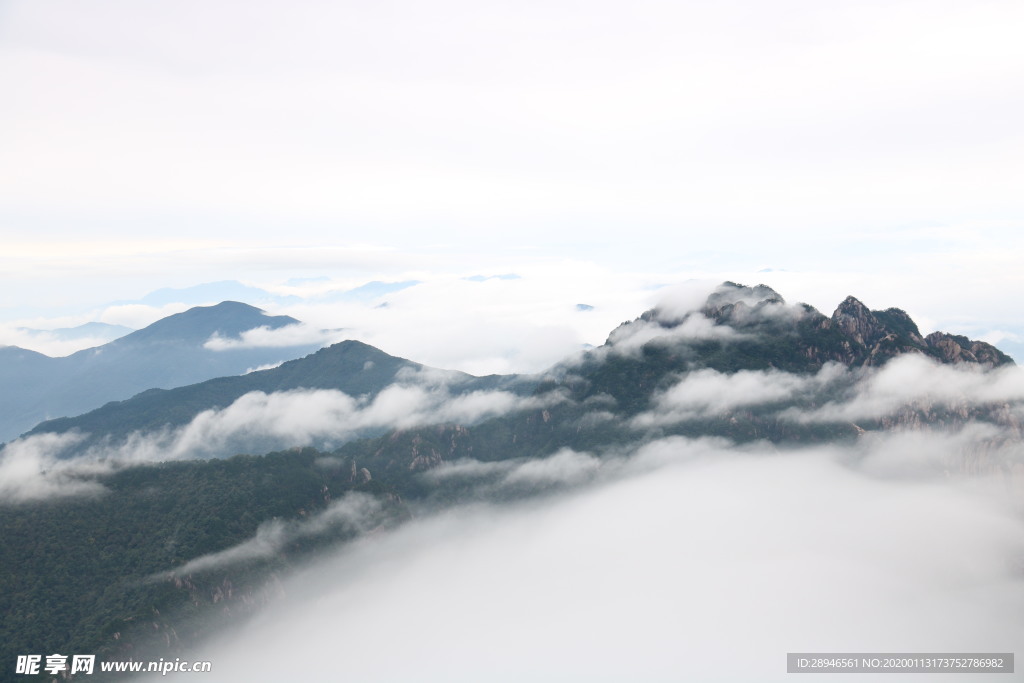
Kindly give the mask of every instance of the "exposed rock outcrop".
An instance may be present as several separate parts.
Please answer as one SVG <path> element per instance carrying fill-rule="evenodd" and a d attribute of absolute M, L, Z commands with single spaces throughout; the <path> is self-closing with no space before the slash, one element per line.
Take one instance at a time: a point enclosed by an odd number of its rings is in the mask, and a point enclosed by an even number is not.
<path fill-rule="evenodd" d="M 852 296 L 848 296 L 836 309 L 831 318 L 834 327 L 848 337 L 851 341 L 864 346 L 872 346 L 886 336 L 886 330 L 878 320 L 864 304 Z"/>
<path fill-rule="evenodd" d="M 990 344 L 980 341 L 973 341 L 963 336 L 939 332 L 935 332 L 928 335 L 925 339 L 934 356 L 947 363 L 979 363 L 991 366 L 996 366 L 1014 362 L 1008 356 Z"/>

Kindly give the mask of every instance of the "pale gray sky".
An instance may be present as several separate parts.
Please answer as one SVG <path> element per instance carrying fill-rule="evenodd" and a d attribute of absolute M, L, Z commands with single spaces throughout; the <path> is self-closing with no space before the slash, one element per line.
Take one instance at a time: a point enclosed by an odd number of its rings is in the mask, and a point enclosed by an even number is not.
<path fill-rule="evenodd" d="M 1024 335 L 1019 268 L 1024 214 L 1024 40 L 1024 6 L 1015 0 L 836 2 L 735 0 L 722 2 L 384 2 L 146 2 L 0 1 L 0 290 L 0 321 L 45 324 L 102 319 L 110 301 L 138 298 L 152 289 L 228 279 L 269 287 L 295 277 L 327 276 L 357 284 L 375 279 L 439 280 L 478 273 L 543 271 L 546 286 L 607 294 L 705 276 L 764 280 L 788 296 L 828 309 L 852 292 L 874 307 L 903 306 L 923 322 L 977 335 Z"/>

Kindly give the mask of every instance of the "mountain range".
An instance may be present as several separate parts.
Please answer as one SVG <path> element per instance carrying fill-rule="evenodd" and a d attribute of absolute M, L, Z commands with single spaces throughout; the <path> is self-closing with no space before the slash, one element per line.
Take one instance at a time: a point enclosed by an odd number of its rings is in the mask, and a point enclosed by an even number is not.
<path fill-rule="evenodd" d="M 362 342 L 347 340 L 322 349 L 302 358 L 285 362 L 279 366 L 236 376 L 221 377 L 173 389 L 150 389 L 123 401 L 113 401 L 82 415 L 43 421 L 24 435 L 30 436 L 48 433 L 77 432 L 88 436 L 66 453 L 65 458 L 84 452 L 98 443 L 119 443 L 134 434 L 156 433 L 186 425 L 203 412 L 225 408 L 251 392 L 270 394 L 308 390 L 332 390 L 370 401 L 383 390 L 406 379 L 413 380 L 425 372 L 456 395 L 477 391 L 503 389 L 524 393 L 529 391 L 536 382 L 513 375 L 477 377 L 456 371 L 439 371 L 405 359 L 392 356 Z M 224 445 L 222 455 L 234 455 L 229 443 Z"/>
<path fill-rule="evenodd" d="M 14 346 L 0 347 L 0 441 L 10 440 L 46 419 L 80 414 L 111 401 L 125 399 L 150 388 L 173 388 L 227 375 L 237 375 L 251 369 L 306 355 L 316 350 L 318 345 L 306 344 L 288 347 L 211 349 L 205 345 L 213 337 L 237 341 L 244 332 L 258 328 L 277 329 L 300 322 L 288 316 L 271 316 L 254 307 L 239 302 L 224 302 L 215 306 L 199 307 L 166 318 L 100 346 L 82 350 L 65 357 L 53 357 Z"/>
<path fill-rule="evenodd" d="M 231 300 L 280 305 L 296 303 L 303 300 L 298 296 L 278 294 L 230 280 L 202 284 L 184 288 L 162 288 L 149 293 L 140 299 L 114 302 L 110 305 L 138 304 L 157 306 L 178 303 L 193 305 L 222 300 Z M 418 284 L 415 280 L 394 282 L 371 281 L 350 289 L 333 289 L 322 294 L 317 299 L 324 301 L 362 301 L 367 302 Z M 306 284 L 305 280 L 290 284 Z M 328 278 L 322 279 L 329 283 Z"/>
<path fill-rule="evenodd" d="M 134 331 L 132 328 L 99 322 L 89 322 L 73 327 L 51 329 L 47 330 L 21 327 L 18 331 L 27 333 L 33 336 L 45 336 L 61 341 L 72 341 L 97 339 L 105 343 L 126 335 Z"/>
<path fill-rule="evenodd" d="M 969 363 L 992 368 L 1013 363 L 1012 359 L 990 344 L 940 332 L 923 336 L 910 316 L 896 308 L 873 312 L 851 295 L 829 317 L 805 304 L 790 305 L 768 286 L 748 287 L 727 282 L 716 289 L 700 309 L 678 315 L 657 307 L 612 331 L 605 345 L 535 377 L 510 375 L 480 378 L 453 371 L 443 372 L 444 385 L 458 394 L 504 388 L 519 393 L 566 391 L 576 404 L 603 396 L 613 399 L 619 413 L 633 415 L 642 410 L 680 374 L 704 368 L 724 373 L 770 369 L 800 373 L 816 372 L 829 362 L 850 368 L 878 366 L 902 354 L 916 354 L 943 363 Z M 189 384 L 185 378 L 214 374 L 220 367 L 238 368 L 274 356 L 261 349 L 240 356 L 205 350 L 201 345 L 214 334 L 235 337 L 258 322 L 271 328 L 298 323 L 290 317 L 270 317 L 245 304 L 226 302 L 214 307 L 198 308 L 168 318 L 106 346 L 76 354 L 68 360 L 81 359 L 85 368 L 69 379 L 92 382 L 115 367 L 118 372 L 104 378 L 124 395 L 148 382 L 150 388 L 124 400 L 113 401 L 78 416 L 44 420 L 25 434 L 77 432 L 88 436 L 67 454 L 82 453 L 97 442 L 116 443 L 134 435 L 182 427 L 205 411 L 226 408 L 246 394 L 326 389 L 370 400 L 397 381 L 403 371 L 408 376 L 428 369 L 357 341 L 345 341 L 270 369 Z M 71 403 L 75 386 L 67 381 L 59 395 Z M 20 365 L 31 369 L 34 358 L 29 354 Z M 221 455 L 232 455 L 229 444 Z M 21 379 L 31 385 L 30 374 Z"/>
<path fill-rule="evenodd" d="M 218 377 L 175 388 L 152 388 L 81 414 L 42 422 L 8 449 L 75 433 L 78 443 L 38 474 L 48 495 L 0 503 L 0 566 L 15 569 L 0 572 L 0 666 L 33 649 L 96 653 L 106 658 L 173 658 L 189 652 L 219 624 L 242 622 L 273 599 L 277 578 L 312 553 L 461 502 L 523 500 L 577 485 L 627 452 L 668 437 L 788 445 L 857 443 L 874 435 L 904 430 L 982 427 L 980 440 L 958 462 L 943 462 L 949 472 L 1013 473 L 1014 462 L 1004 447 L 1007 438 L 1019 445 L 1024 426 L 1004 393 L 971 402 L 955 383 L 995 387 L 1012 360 L 990 344 L 940 332 L 924 335 L 900 308 L 873 311 L 851 296 L 829 316 L 803 304 L 789 304 L 772 288 L 723 283 L 695 311 L 656 307 L 612 330 L 604 344 L 567 359 L 538 376 L 482 376 L 432 369 L 353 340 L 342 342 L 260 372 Z M 126 337 L 92 357 L 133 358 L 123 372 L 150 378 L 172 370 L 156 366 L 204 357 L 202 344 L 214 334 L 236 338 L 255 322 L 272 327 L 296 323 L 291 318 L 272 318 L 243 304 L 227 303 L 170 318 Z M 195 438 L 215 443 L 209 458 L 156 456 L 120 463 L 102 453 L 127 453 L 153 435 L 183 430 L 196 424 Z M 215 415 L 229 416 L 232 407 L 257 415 L 239 423 L 244 433 L 278 421 L 290 429 L 273 433 L 286 447 L 275 453 L 240 455 L 233 440 L 217 440 Z M 18 349 L 5 349 L 26 384 L 49 359 Z M 901 390 L 911 377 L 935 377 L 927 401 Z M 301 428 L 331 435 L 331 444 L 306 437 Z"/>

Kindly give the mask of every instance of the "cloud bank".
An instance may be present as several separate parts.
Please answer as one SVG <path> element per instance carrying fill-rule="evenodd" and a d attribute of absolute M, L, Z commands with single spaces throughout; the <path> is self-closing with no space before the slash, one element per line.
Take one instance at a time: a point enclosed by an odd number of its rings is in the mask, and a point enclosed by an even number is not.
<path fill-rule="evenodd" d="M 322 330 L 300 323 L 273 329 L 265 326 L 244 331 L 238 338 L 226 338 L 215 334 L 203 344 L 204 348 L 216 351 L 256 348 L 275 348 L 314 345 L 326 346 L 346 338 L 342 330 Z"/>
<path fill-rule="evenodd" d="M 300 390 L 274 393 L 250 392 L 224 408 L 204 411 L 180 428 L 133 434 L 121 442 L 104 441 L 90 447 L 85 457 L 66 462 L 59 460 L 61 451 L 79 442 L 79 437 L 43 435 L 13 442 L 0 453 L 0 466 L 7 475 L 3 483 L 11 501 L 96 491 L 89 468 L 187 458 L 222 457 L 241 452 L 260 453 L 307 444 L 329 449 L 360 436 L 439 423 L 468 424 L 514 411 L 539 408 L 567 399 L 558 393 L 526 398 L 504 391 L 456 392 L 454 386 L 462 376 L 446 371 L 403 372 L 396 383 L 373 398 L 356 398 L 334 390 Z M 905 355 L 879 368 L 848 369 L 831 363 L 810 376 L 771 370 L 722 373 L 707 368 L 683 374 L 664 390 L 655 393 L 648 408 L 618 425 L 641 439 L 673 431 L 686 431 L 686 422 L 711 419 L 747 419 L 739 413 L 755 413 L 761 419 L 804 425 L 825 423 L 862 424 L 869 429 L 881 427 L 915 428 L 938 416 L 954 431 L 980 416 L 984 421 L 976 429 L 990 429 L 989 448 L 1024 436 L 1024 374 L 1018 366 L 989 370 L 967 365 L 939 365 L 921 356 Z M 581 430 L 598 422 L 610 429 L 622 418 L 603 409 L 580 418 Z"/>
<path fill-rule="evenodd" d="M 195 658 L 211 660 L 223 681 L 315 676 L 323 664 L 318 655 L 330 650 L 344 676 L 361 681 L 568 681 L 787 680 L 785 654 L 794 651 L 1014 651 L 1024 636 L 1024 544 L 1020 523 L 998 485 L 976 493 L 953 484 L 889 479 L 842 465 L 843 453 L 829 448 L 780 453 L 759 447 L 736 449 L 720 442 L 673 439 L 648 445 L 637 467 L 578 493 L 518 507 L 462 506 L 365 540 L 295 575 L 283 585 L 288 597 L 241 631 L 214 642 Z"/>
<path fill-rule="evenodd" d="M 710 319 L 698 313 L 692 313 L 677 325 L 666 327 L 654 321 L 638 320 L 619 327 L 609 335 L 609 352 L 613 353 L 637 355 L 645 344 L 652 342 L 668 345 L 677 342 L 712 340 L 735 340 L 744 336 L 729 326 L 717 325 Z"/>
<path fill-rule="evenodd" d="M 706 417 L 725 416 L 744 408 L 798 423 L 853 422 L 884 419 L 908 411 L 942 409 L 963 420 L 969 419 L 979 407 L 990 409 L 990 417 L 1008 426 L 1024 420 L 1024 371 L 1015 365 L 991 369 L 967 364 L 945 365 L 918 354 L 908 354 L 893 359 L 880 368 L 849 368 L 830 362 L 816 373 L 807 375 L 771 370 L 742 370 L 730 374 L 704 368 L 683 374 L 672 386 L 654 395 L 651 406 L 631 420 L 632 427 L 641 428 L 669 425 Z"/>
<path fill-rule="evenodd" d="M 6 444 L 0 451 L 0 501 L 17 503 L 65 496 L 98 495 L 105 491 L 104 487 L 90 479 L 91 475 L 104 469 L 93 462 L 72 464 L 57 460 L 56 456 L 67 448 L 81 441 L 82 435 L 70 434 L 44 434 Z"/>
<path fill-rule="evenodd" d="M 761 408 L 816 393 L 846 377 L 849 373 L 842 365 L 828 364 L 815 375 L 802 375 L 773 370 L 765 371 L 742 370 L 731 374 L 722 373 L 709 369 L 696 370 L 687 374 L 670 388 L 654 396 L 652 409 L 637 416 L 632 422 L 639 427 L 676 423 L 684 420 L 724 414 L 738 408 L 757 406 Z"/>
<path fill-rule="evenodd" d="M 371 399 L 356 398 L 335 390 L 298 390 L 268 394 L 256 391 L 244 395 L 225 408 L 205 410 L 182 427 L 142 433 L 134 432 L 122 441 L 103 440 L 72 459 L 61 460 L 61 453 L 85 439 L 85 435 L 47 433 L 16 440 L 0 450 L 0 491 L 11 501 L 35 500 L 57 496 L 101 492 L 103 487 L 89 479 L 98 473 L 135 464 L 193 458 L 224 457 L 243 452 L 263 453 L 278 449 L 315 444 L 328 449 L 353 438 L 392 429 L 402 429 L 449 422 L 467 424 L 517 410 L 541 408 L 564 399 L 559 393 L 527 398 L 503 391 L 474 391 L 462 394 L 452 393 L 447 386 L 448 374 L 429 373 L 409 373 Z"/>
<path fill-rule="evenodd" d="M 1024 399 L 1024 371 L 1016 365 L 990 370 L 965 364 L 951 366 L 939 364 L 920 355 L 905 355 L 889 362 L 880 371 L 866 374 L 858 385 L 856 393 L 840 401 L 831 401 L 815 410 L 787 413 L 796 419 L 808 421 L 850 421 L 883 417 L 912 404 L 956 406 L 966 407 L 975 404 L 1015 405 L 1019 414 L 1020 404 Z"/>

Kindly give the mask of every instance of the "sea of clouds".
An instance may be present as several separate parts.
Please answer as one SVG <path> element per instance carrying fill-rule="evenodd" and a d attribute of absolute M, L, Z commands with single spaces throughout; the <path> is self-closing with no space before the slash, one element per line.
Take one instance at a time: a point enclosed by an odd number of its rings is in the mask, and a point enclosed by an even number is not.
<path fill-rule="evenodd" d="M 786 680 L 786 652 L 1012 652 L 1024 640 L 1024 551 L 1020 499 L 1011 499 L 1001 481 L 984 478 L 970 481 L 888 476 L 874 468 L 851 465 L 859 455 L 834 447 L 779 451 L 767 445 L 736 447 L 723 440 L 674 437 L 599 460 L 587 454 L 563 452 L 541 461 L 503 466 L 498 485 L 523 477 L 571 484 L 559 494 L 501 506 L 477 502 L 425 514 L 395 531 L 362 539 L 298 571 L 283 583 L 285 597 L 243 628 L 209 643 L 194 658 L 212 661 L 219 680 L 234 681 L 332 676 L 361 681 L 571 681 Z M 465 461 L 426 476 L 477 476 Z M 956 446 L 937 439 L 932 444 L 935 459 Z"/>

